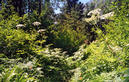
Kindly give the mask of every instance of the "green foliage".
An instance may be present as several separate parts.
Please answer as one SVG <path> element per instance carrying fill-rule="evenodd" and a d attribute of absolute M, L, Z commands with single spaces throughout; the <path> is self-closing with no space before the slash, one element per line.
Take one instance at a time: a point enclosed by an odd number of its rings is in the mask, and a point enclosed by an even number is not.
<path fill-rule="evenodd" d="M 30 55 L 30 54 L 33 55 L 37 49 L 39 49 L 43 44 L 45 42 L 46 36 L 44 34 L 46 33 L 38 33 L 35 28 L 30 30 L 30 29 L 28 28 L 35 27 L 33 26 L 32 26 L 33 21 L 36 21 L 36 19 L 28 23 L 32 25 L 31 26 L 29 26 L 27 25 L 29 20 L 27 21 L 24 20 L 28 17 L 25 14 L 23 18 L 18 16 L 16 15 L 18 14 L 13 14 L 15 15 L 12 15 L 5 19 L 2 19 L 0 23 L 0 52 L 5 54 L 7 56 L 12 58 L 19 57 L 24 57 L 24 58 Z M 17 27 L 18 24 L 21 24 L 19 23 L 24 24 L 24 27 Z M 26 32 L 26 28 L 27 29 L 30 31 L 28 32 Z M 43 38 L 41 39 L 38 38 Z"/>
<path fill-rule="evenodd" d="M 65 82 L 69 80 L 72 74 L 72 72 L 70 72 L 71 68 L 68 63 L 66 59 L 68 58 L 65 56 L 65 52 L 63 52 L 59 49 L 53 49 L 53 50 L 48 48 L 44 48 L 44 49 L 37 51 L 37 55 L 35 56 L 31 56 L 28 58 L 24 59 L 20 58 L 22 59 L 15 59 L 1 58 L 0 60 L 2 65 L 0 67 L 0 75 L 1 73 L 0 79 L 1 81 L 6 80 L 8 80 L 8 82 L 17 81 L 48 81 L 50 82 L 63 81 Z"/>
<path fill-rule="evenodd" d="M 0 20 L 6 19 L 7 18 L 11 15 L 16 14 L 14 11 L 14 7 L 10 4 L 11 5 L 4 4 L 6 3 L 1 3 L 2 7 L 1 5 L 2 10 L 1 8 L 0 13 Z M 3 2 L 3 1 L 2 0 L 2 2 Z"/>
<path fill-rule="evenodd" d="M 80 24 L 82 24 L 81 21 L 77 21 L 75 17 L 75 20 L 74 18 L 70 18 L 69 15 L 66 15 L 66 17 L 67 19 L 62 22 L 61 21 L 57 22 L 59 24 L 53 25 L 50 27 L 49 27 L 51 31 L 50 34 L 51 37 L 49 38 L 52 43 L 53 43 L 55 47 L 59 48 L 63 48 L 64 51 L 68 51 L 68 53 L 72 53 L 76 51 L 86 38 L 86 35 L 85 37 L 84 32 L 82 28 L 83 28 L 83 25 Z M 75 22 L 76 21 L 78 22 Z"/>
<path fill-rule="evenodd" d="M 99 37 L 97 38 L 99 39 L 91 43 L 88 47 L 84 48 L 86 50 L 82 52 L 86 53 L 81 55 L 89 55 L 87 59 L 85 60 L 81 60 L 82 63 L 80 68 L 81 72 L 81 75 L 79 72 L 78 76 L 79 76 L 77 80 L 75 81 L 80 82 L 84 81 L 93 82 L 110 81 L 125 82 L 123 81 L 127 82 L 128 80 L 128 71 L 124 71 L 128 69 L 129 67 L 128 61 L 129 55 L 129 48 L 128 44 L 129 38 L 128 39 L 129 34 L 128 25 L 129 27 L 128 21 L 129 23 L 128 16 L 127 12 L 128 13 L 127 9 L 128 5 L 125 4 L 123 3 L 127 3 L 123 1 L 121 4 L 122 4 L 119 9 L 118 7 L 119 13 L 117 10 L 115 16 L 112 18 L 113 22 L 108 23 L 110 24 L 104 25 L 103 25 L 105 28 L 107 33 L 105 36 L 101 31 L 97 30 L 97 32 Z"/>
<path fill-rule="evenodd" d="M 104 34 L 100 28 L 95 25 L 90 25 L 86 24 L 82 21 L 80 17 L 83 14 L 71 8 L 70 12 L 66 14 L 62 13 L 56 22 L 54 22 L 53 14 L 53 10 L 44 9 L 42 12 L 36 10 L 40 7 L 34 8 L 33 12 L 30 12 L 23 15 L 23 17 L 19 17 L 13 10 L 13 6 L 9 5 L 5 5 L 11 10 L 7 10 L 3 7 L 0 13 L 0 81 L 3 82 L 28 82 L 26 81 L 33 82 L 90 82 L 98 82 L 109 81 L 124 82 L 128 82 L 129 74 L 128 70 L 129 66 L 128 62 L 129 62 L 129 33 L 129 17 L 128 12 L 129 5 L 127 4 L 128 0 L 123 1 L 118 1 L 114 4 L 113 8 L 115 12 L 115 16 L 109 19 L 114 20 L 103 26 L 106 33 Z M 33 24 L 36 21 L 42 24 L 34 26 Z M 95 37 L 95 41 L 92 40 L 92 37 Z M 39 32 L 42 28 L 44 32 Z M 86 42 L 88 39 L 92 43 Z M 50 4 L 47 3 L 50 9 Z M 22 25 L 19 27 L 16 25 Z M 92 36 L 96 34 L 98 36 Z M 85 44 L 81 45 L 85 41 Z M 50 44 L 47 46 L 46 48 L 46 44 Z M 81 6 L 76 7 L 82 7 Z M 7 12 L 7 14 L 4 13 Z"/>
<path fill-rule="evenodd" d="M 14 15 L 10 15 L 8 18 L 4 19 L 1 17 L 0 17 L 1 19 L 0 23 L 0 27 L 4 28 L 5 29 L 9 29 L 13 28 L 16 29 L 16 25 L 20 23 L 22 20 L 22 18 L 18 16 L 16 15 L 18 14 L 12 14 Z"/>
<path fill-rule="evenodd" d="M 16 67 L 12 68 L 14 69 L 10 69 L 12 70 L 10 71 L 6 69 L 6 72 L 2 74 L 2 76 L 1 81 L 4 82 L 9 82 L 14 81 L 19 82 L 32 81 L 35 79 L 33 78 L 28 78 L 28 76 L 24 77 L 25 75 L 26 74 L 22 74 L 22 70 L 20 68 Z M 16 77 L 16 79 L 13 78 Z"/>
<path fill-rule="evenodd" d="M 83 34 L 79 33 L 76 32 L 76 31 L 68 29 L 64 29 L 67 27 L 63 28 L 61 32 L 59 31 L 54 32 L 54 40 L 53 41 L 56 46 L 57 44 L 57 47 L 61 48 L 60 47 L 67 51 L 71 52 L 69 53 L 76 51 L 81 43 L 82 43 L 85 38 Z"/>
<path fill-rule="evenodd" d="M 44 72 L 44 77 L 51 80 L 51 82 L 62 81 L 67 82 L 70 78 L 72 74 L 72 72 L 70 72 L 71 68 L 72 68 L 68 63 L 66 59 L 67 59 L 66 53 L 61 51 L 62 50 L 55 48 L 56 49 L 52 49 L 46 48 L 46 49 L 42 51 L 42 49 L 39 53 L 39 55 L 37 55 L 37 59 L 39 60 L 38 62 L 39 64 L 42 68 L 43 74 Z"/>
<path fill-rule="evenodd" d="M 50 14 L 48 10 L 49 9 L 44 9 L 40 14 L 40 16 L 37 11 L 33 11 L 33 13 L 29 14 L 31 13 L 24 14 L 24 17 L 23 15 L 22 20 L 23 18 L 22 23 L 26 25 L 26 28 L 22 28 L 25 30 L 29 32 L 33 31 L 34 30 L 44 29 L 48 29 L 48 28 L 52 23 L 53 21 L 51 17 L 47 15 L 49 15 Z M 32 25 L 33 22 L 36 22 L 37 21 L 41 23 L 41 25 L 37 27 L 37 26 Z"/>
<path fill-rule="evenodd" d="M 61 50 L 51 50 L 46 53 L 45 54 L 45 50 L 48 48 L 42 48 L 46 38 L 45 33 L 45 32 L 40 33 L 36 32 L 41 29 L 47 29 L 48 26 L 51 25 L 52 21 L 53 20 L 49 17 L 45 17 L 49 15 L 48 14 L 47 10 L 43 10 L 40 15 L 35 11 L 30 15 L 31 14 L 26 14 L 22 17 L 17 16 L 16 14 L 8 16 L 8 18 L 4 19 L 5 18 L 1 18 L 0 27 L 0 56 L 1 58 L 0 75 L 1 73 L 0 80 L 3 81 L 7 82 L 18 81 L 16 82 L 21 81 L 19 82 L 26 81 L 51 81 L 67 81 L 70 79 L 71 75 L 72 74 L 68 71 L 71 69 L 69 65 L 66 63 L 68 63 L 65 59 L 64 54 L 66 54 L 59 51 Z M 41 26 L 37 27 L 33 26 L 32 23 L 34 22 L 37 21 L 41 22 Z M 25 26 L 19 28 L 16 26 L 19 24 L 23 24 Z M 19 58 L 22 58 L 18 61 L 15 61 Z"/>
<path fill-rule="evenodd" d="M 39 81 L 39 78 L 41 81 L 41 77 L 43 81 L 44 78 L 42 74 L 41 68 L 42 70 L 42 68 L 36 65 L 36 61 L 38 60 L 33 59 L 33 61 L 29 61 L 27 60 L 21 61 L 24 59 L 11 59 L 5 58 L 7 59 L 1 58 L 0 60 L 3 64 L 3 66 L 0 66 L 0 69 L 2 69 L 2 72 L 0 72 L 1 76 L 0 77 L 0 81 L 5 82 L 16 82 L 14 81 L 18 82 L 22 82 L 31 81 L 29 82 L 35 81 Z"/>
<path fill-rule="evenodd" d="M 11 57 L 16 57 L 21 55 L 19 54 L 24 54 L 24 57 L 26 57 L 27 53 L 28 55 L 32 53 L 31 50 L 31 46 L 35 46 L 34 45 L 33 41 L 36 40 L 36 35 L 31 35 L 27 33 L 26 33 L 22 30 L 8 29 L 4 29 L 0 28 L 0 35 L 1 33 L 0 38 L 0 43 L 1 49 L 0 47 L 0 52 L 5 54 L 6 56 Z M 18 55 L 13 55 L 16 54 Z"/>

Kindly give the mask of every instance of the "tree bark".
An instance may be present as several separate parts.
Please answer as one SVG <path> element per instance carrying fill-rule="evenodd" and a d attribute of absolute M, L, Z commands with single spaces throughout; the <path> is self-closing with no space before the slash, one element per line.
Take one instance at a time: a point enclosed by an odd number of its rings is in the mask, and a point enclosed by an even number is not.
<path fill-rule="evenodd" d="M 39 5 L 38 3 L 39 6 L 38 11 L 39 15 L 40 15 L 42 7 L 42 3 L 41 5 L 42 1 L 40 0 L 39 0 Z"/>

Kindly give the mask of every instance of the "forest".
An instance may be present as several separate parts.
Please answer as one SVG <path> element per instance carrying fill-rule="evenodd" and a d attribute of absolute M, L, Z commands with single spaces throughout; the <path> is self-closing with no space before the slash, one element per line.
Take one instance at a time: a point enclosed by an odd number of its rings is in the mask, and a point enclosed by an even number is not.
<path fill-rule="evenodd" d="M 0 0 L 0 82 L 129 82 L 129 0 L 69 0 Z"/>

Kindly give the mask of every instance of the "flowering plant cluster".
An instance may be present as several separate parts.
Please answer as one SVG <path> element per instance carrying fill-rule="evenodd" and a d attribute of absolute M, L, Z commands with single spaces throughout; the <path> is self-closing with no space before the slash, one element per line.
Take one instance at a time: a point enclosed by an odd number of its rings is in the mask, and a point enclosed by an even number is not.
<path fill-rule="evenodd" d="M 41 23 L 36 21 L 36 22 L 31 23 L 35 26 L 37 26 L 41 25 Z"/>
<path fill-rule="evenodd" d="M 105 14 L 102 14 L 102 10 L 100 9 L 96 9 L 91 11 L 86 15 L 91 16 L 90 18 L 85 18 L 86 23 L 87 22 L 98 21 L 110 18 L 110 17 L 114 16 L 114 12 L 110 12 Z"/>

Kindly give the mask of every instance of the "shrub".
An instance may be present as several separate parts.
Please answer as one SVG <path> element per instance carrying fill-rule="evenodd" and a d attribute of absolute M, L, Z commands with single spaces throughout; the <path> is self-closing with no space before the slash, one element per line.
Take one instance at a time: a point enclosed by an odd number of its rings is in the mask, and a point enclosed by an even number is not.
<path fill-rule="evenodd" d="M 50 38 L 52 42 L 54 45 L 54 47 L 61 48 L 65 51 L 69 51 L 67 52 L 71 54 L 74 52 L 78 50 L 79 46 L 83 43 L 86 38 L 86 37 L 81 31 L 77 31 L 73 29 L 69 26 L 65 25 L 65 26 L 60 24 L 59 26 L 57 25 L 56 27 L 55 25 L 50 28 L 52 28 L 51 33 L 51 38 Z"/>
<path fill-rule="evenodd" d="M 44 72 L 44 77 L 51 80 L 51 82 L 55 82 L 57 81 L 61 82 L 59 81 L 67 82 L 70 78 L 72 74 L 73 73 L 69 71 L 73 68 L 68 64 L 70 63 L 66 60 L 67 58 L 66 53 L 61 51 L 62 50 L 55 48 L 56 49 L 51 49 L 47 48 L 44 50 L 40 50 L 38 56 L 37 54 L 37 59 L 39 60 L 38 62 L 39 64 L 42 68 L 43 74 Z"/>
<path fill-rule="evenodd" d="M 123 6 L 121 6 L 118 8 L 119 12 L 117 10 L 115 16 L 111 19 L 113 19 L 113 22 L 111 22 L 107 25 L 103 25 L 106 30 L 107 34 L 105 36 L 101 31 L 97 30 L 98 36 L 99 36 L 97 40 L 93 42 L 87 47 L 85 49 L 85 54 L 90 54 L 86 60 L 80 62 L 82 62 L 82 63 L 80 67 L 81 73 L 76 81 L 80 82 L 85 81 L 91 82 L 102 81 L 107 81 L 105 80 L 112 81 L 128 81 L 128 72 L 122 72 L 129 67 L 128 61 L 129 55 L 129 48 L 128 44 L 129 38 L 128 39 L 129 34 L 128 25 L 129 25 L 128 21 L 129 23 L 127 12 L 129 11 L 123 12 L 127 9 L 128 5 L 125 5 L 127 3 L 124 1 L 121 3 L 124 4 Z M 81 80 L 78 78 L 81 77 Z"/>
<path fill-rule="evenodd" d="M 27 33 L 26 33 L 22 30 L 8 29 L 4 29 L 0 28 L 0 45 L 1 49 L 0 47 L 0 52 L 5 54 L 6 56 L 10 57 L 14 58 L 12 57 L 17 57 L 21 55 L 19 54 L 23 54 L 22 57 L 26 57 L 27 53 L 28 55 L 31 54 L 32 54 L 32 49 L 31 49 L 32 47 L 30 46 L 34 46 L 33 43 L 34 45 L 33 41 L 36 39 L 36 35 L 31 35 Z"/>

